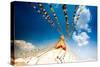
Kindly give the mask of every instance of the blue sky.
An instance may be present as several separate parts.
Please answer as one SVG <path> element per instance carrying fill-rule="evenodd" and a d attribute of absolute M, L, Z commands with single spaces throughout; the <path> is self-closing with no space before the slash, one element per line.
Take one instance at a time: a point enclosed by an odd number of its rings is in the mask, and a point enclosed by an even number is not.
<path fill-rule="evenodd" d="M 60 36 L 61 35 L 57 32 L 55 30 L 48 22 L 47 20 L 46 20 L 37 13 L 36 10 L 33 9 L 31 3 L 29 2 L 30 3 L 26 2 L 14 2 L 14 5 L 15 9 L 14 7 L 15 16 L 14 14 L 15 18 L 15 39 L 18 40 L 24 40 L 38 46 L 47 45 L 47 43 L 50 43 L 58 40 Z M 85 6 L 90 10 L 91 16 L 91 21 L 90 19 L 89 23 L 90 21 L 89 26 L 90 27 L 92 31 L 93 32 L 87 34 L 90 36 L 89 42 L 90 41 L 91 44 L 92 42 L 96 44 L 93 45 L 94 46 L 98 45 L 96 43 L 97 41 L 97 8 L 94 6 Z M 63 29 L 63 32 L 65 36 L 66 41 L 68 39 L 66 38 L 67 36 L 65 24 L 65 19 L 64 14 L 62 9 L 62 5 L 60 4 L 52 4 L 53 7 L 59 20 L 59 22 L 60 22 Z M 68 9 L 68 21 L 70 24 L 70 26 L 73 21 L 72 18 L 74 10 L 74 7 L 76 6 L 72 5 L 67 5 Z M 48 4 L 44 4 L 44 3 L 42 4 L 50 16 L 51 18 L 55 23 L 56 25 L 56 22 L 50 10 L 50 6 L 49 8 Z M 72 36 L 68 41 L 69 45 L 72 45 L 73 47 L 74 42 L 75 43 L 73 39 L 72 40 Z M 37 8 L 39 7 L 35 4 L 37 7 Z M 89 46 L 91 46 L 90 44 Z"/>

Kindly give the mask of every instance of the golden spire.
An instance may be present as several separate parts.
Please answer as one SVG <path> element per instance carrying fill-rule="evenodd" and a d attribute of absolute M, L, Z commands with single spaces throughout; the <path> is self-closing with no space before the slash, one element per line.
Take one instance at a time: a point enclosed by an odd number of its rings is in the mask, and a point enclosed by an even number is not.
<path fill-rule="evenodd" d="M 62 34 L 61 36 L 55 47 L 56 49 L 63 48 L 61 49 L 66 50 L 66 46 L 64 40 L 64 36 Z"/>

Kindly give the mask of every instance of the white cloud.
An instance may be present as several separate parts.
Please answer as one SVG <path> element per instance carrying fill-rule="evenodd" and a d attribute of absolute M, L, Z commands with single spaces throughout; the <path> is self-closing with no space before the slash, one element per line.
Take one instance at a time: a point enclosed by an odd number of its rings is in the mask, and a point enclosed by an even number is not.
<path fill-rule="evenodd" d="M 76 12 L 75 18 L 74 19 L 74 23 L 77 25 L 75 27 L 78 33 L 77 35 L 75 31 L 72 36 L 72 37 L 75 42 L 80 46 L 87 45 L 89 42 L 89 38 L 90 38 L 88 34 L 87 35 L 87 31 L 89 34 L 91 32 L 91 28 L 89 26 L 89 22 L 91 19 L 91 14 L 89 9 L 85 6 L 79 6 L 78 10 Z M 86 32 L 81 31 L 83 30 Z"/>
<path fill-rule="evenodd" d="M 15 45 L 24 50 L 30 50 L 35 49 L 37 48 L 33 45 L 32 44 L 32 43 L 27 42 L 23 40 L 16 40 L 14 41 Z"/>
<path fill-rule="evenodd" d="M 89 28 L 89 24 L 88 24 L 91 18 L 91 13 L 90 13 L 90 10 L 88 8 L 86 8 L 86 6 L 79 6 L 78 10 L 77 9 L 76 15 L 74 19 L 74 23 L 76 23 L 76 29 L 79 30 L 79 31 L 83 29 L 83 30 L 86 30 L 87 32 L 91 32 L 91 29 Z M 79 17 L 79 19 L 77 20 L 77 17 Z M 76 22 L 77 21 L 77 22 Z"/>
<path fill-rule="evenodd" d="M 31 43 L 27 42 L 23 40 L 14 40 L 14 46 L 15 44 L 14 48 L 15 58 L 21 58 L 31 56 L 33 56 L 35 53 L 36 52 L 38 51 L 38 48 L 34 45 Z"/>
<path fill-rule="evenodd" d="M 77 35 L 76 32 L 74 32 L 72 37 L 73 39 L 78 45 L 79 46 L 87 45 L 89 43 L 88 38 L 89 40 L 89 37 L 86 32 L 81 32 L 81 33 Z"/>

